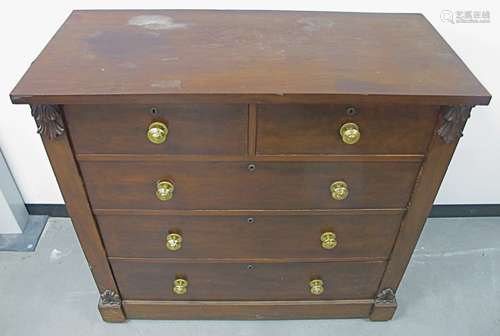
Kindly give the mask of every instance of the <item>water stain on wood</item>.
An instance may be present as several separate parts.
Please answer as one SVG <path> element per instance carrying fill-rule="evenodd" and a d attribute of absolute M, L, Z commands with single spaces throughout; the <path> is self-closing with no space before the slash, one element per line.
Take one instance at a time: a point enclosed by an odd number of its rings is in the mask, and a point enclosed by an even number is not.
<path fill-rule="evenodd" d="M 85 39 L 88 51 L 92 54 L 104 55 L 108 57 L 120 59 L 125 59 L 133 57 L 138 58 L 145 53 L 157 53 L 160 47 L 165 47 L 163 43 L 159 40 L 159 36 L 153 33 L 146 31 L 109 31 L 98 34 L 92 35 Z M 135 48 L 129 48 L 132 44 Z"/>
<path fill-rule="evenodd" d="M 166 30 L 183 29 L 188 27 L 190 25 L 187 23 L 179 23 L 174 21 L 171 17 L 163 15 L 138 15 L 140 16 L 135 16 L 131 18 L 128 22 L 129 25 L 137 26 L 142 27 L 146 29 L 153 30 Z"/>

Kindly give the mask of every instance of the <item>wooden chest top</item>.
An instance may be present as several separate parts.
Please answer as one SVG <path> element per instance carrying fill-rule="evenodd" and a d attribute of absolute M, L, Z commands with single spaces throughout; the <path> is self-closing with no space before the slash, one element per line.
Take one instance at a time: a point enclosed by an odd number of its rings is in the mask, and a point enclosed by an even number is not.
<path fill-rule="evenodd" d="M 13 103 L 67 103 L 152 102 L 156 99 L 163 100 L 169 95 L 169 101 L 190 95 L 189 99 L 198 98 L 252 102 L 292 102 L 322 99 L 329 102 L 348 102 L 352 99 L 403 103 L 453 105 L 462 104 L 473 105 L 489 103 L 490 95 L 425 18 L 419 14 L 383 14 L 316 12 L 152 10 L 91 11 L 85 10 L 73 12 L 40 55 L 11 94 Z"/>

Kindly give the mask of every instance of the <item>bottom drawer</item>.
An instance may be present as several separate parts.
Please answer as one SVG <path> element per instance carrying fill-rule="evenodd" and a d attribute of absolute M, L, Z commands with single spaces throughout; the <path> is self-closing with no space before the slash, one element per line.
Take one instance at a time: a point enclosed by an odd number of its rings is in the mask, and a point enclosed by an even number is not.
<path fill-rule="evenodd" d="M 251 264 L 227 262 L 223 263 L 178 263 L 156 260 L 144 260 L 110 259 L 122 298 L 126 300 L 288 300 L 365 299 L 375 297 L 380 279 L 385 267 L 385 262 L 322 262 L 302 263 L 298 262 L 284 263 L 255 263 Z M 177 283 L 177 292 L 187 291 L 182 294 L 175 294 L 174 289 L 175 279 L 183 279 L 187 286 L 183 286 L 183 281 Z M 317 282 L 311 288 L 311 280 L 321 280 L 322 286 Z M 314 289 L 318 295 L 312 294 Z"/>

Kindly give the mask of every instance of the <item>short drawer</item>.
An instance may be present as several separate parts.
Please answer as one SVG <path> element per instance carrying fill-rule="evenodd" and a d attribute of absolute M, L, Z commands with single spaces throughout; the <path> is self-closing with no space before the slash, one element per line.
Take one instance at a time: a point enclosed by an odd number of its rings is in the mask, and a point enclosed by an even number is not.
<path fill-rule="evenodd" d="M 258 105 L 257 122 L 257 153 L 262 154 L 412 154 L 424 154 L 430 141 L 436 120 L 438 108 L 431 106 L 407 106 L 393 105 L 375 106 L 313 105 L 266 105 Z M 358 133 L 350 135 L 359 136 L 359 140 L 352 144 L 344 142 L 341 132 L 342 126 L 347 124 L 355 125 Z"/>
<path fill-rule="evenodd" d="M 174 209 L 179 210 L 202 209 L 312 209 L 345 208 L 402 208 L 406 207 L 421 162 L 258 162 L 251 166 L 246 162 L 106 162 L 86 162 L 79 162 L 92 206 L 99 209 Z M 158 192 L 164 193 L 166 189 L 165 184 L 157 181 L 170 183 L 171 199 L 162 201 L 158 197 Z M 342 201 L 333 197 L 343 196 Z"/>
<path fill-rule="evenodd" d="M 402 215 L 361 215 L 316 215 L 306 216 L 298 215 L 258 216 L 121 216 L 106 215 L 97 216 L 97 221 L 109 256 L 123 257 L 194 258 L 227 258 L 231 259 L 280 258 L 387 258 L 392 248 Z"/>
<path fill-rule="evenodd" d="M 121 295 L 123 299 L 136 300 L 285 300 L 366 299 L 375 297 L 378 285 L 385 266 L 383 262 L 280 263 L 173 263 L 157 260 L 112 259 L 111 264 Z M 310 284 L 312 280 L 321 280 L 323 292 L 318 295 L 312 293 L 310 289 L 321 291 L 317 283 Z M 181 283 L 174 281 L 181 278 Z"/>
<path fill-rule="evenodd" d="M 77 154 L 212 154 L 239 155 L 245 153 L 247 146 L 247 130 L 248 110 L 247 105 L 241 104 L 206 104 L 202 105 L 192 104 L 177 105 L 171 104 L 153 106 L 145 105 L 71 105 L 65 106 L 65 116 L 74 149 Z M 162 122 L 166 127 L 165 138 L 159 137 L 160 141 L 166 139 L 161 143 L 153 143 L 148 138 L 148 131 L 153 122 Z"/>

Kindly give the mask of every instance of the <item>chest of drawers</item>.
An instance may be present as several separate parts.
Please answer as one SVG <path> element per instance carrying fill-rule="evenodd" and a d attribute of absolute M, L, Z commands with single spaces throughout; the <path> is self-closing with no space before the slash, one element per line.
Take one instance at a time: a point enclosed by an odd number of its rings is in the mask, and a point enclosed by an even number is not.
<path fill-rule="evenodd" d="M 123 321 L 128 318 L 169 319 L 261 319 L 367 317 L 373 320 L 390 320 L 396 308 L 395 294 L 472 107 L 489 103 L 490 95 L 421 14 L 385 14 L 236 11 L 74 11 L 10 95 L 14 103 L 29 104 L 101 297 L 98 307 L 105 321 Z"/>

